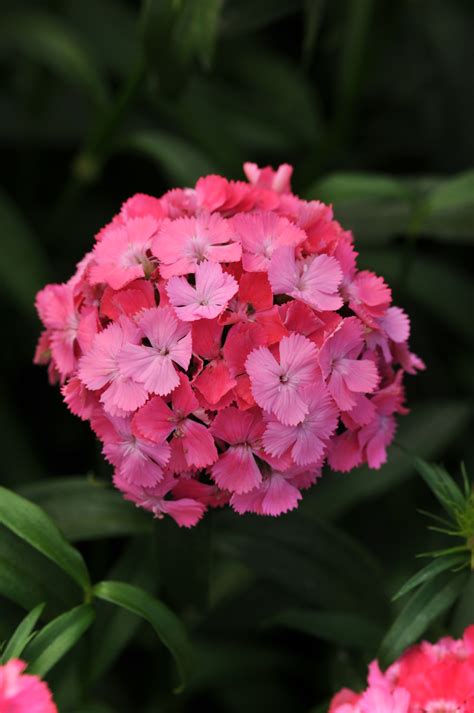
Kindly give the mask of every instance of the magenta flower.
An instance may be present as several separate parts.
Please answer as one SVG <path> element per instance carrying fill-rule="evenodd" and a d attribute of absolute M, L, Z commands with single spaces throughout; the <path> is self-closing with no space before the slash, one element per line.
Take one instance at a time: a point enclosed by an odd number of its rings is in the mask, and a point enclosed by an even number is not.
<path fill-rule="evenodd" d="M 219 264 L 206 261 L 197 265 L 195 269 L 195 286 L 191 285 L 184 277 L 178 277 L 174 276 L 169 279 L 166 288 L 170 302 L 179 318 L 186 322 L 202 319 L 213 319 L 223 312 L 229 301 L 238 291 L 238 284 L 230 274 L 224 272 Z"/>
<path fill-rule="evenodd" d="M 24 673 L 27 664 L 17 659 L 11 659 L 4 665 L 0 665 L 0 713 L 58 713 L 58 710 L 52 699 L 51 693 L 46 683 L 37 676 Z"/>
<path fill-rule="evenodd" d="M 234 262 L 240 260 L 242 252 L 240 244 L 234 241 L 234 233 L 228 221 L 216 214 L 205 214 L 195 218 L 180 218 L 173 221 L 166 221 L 153 241 L 152 250 L 160 262 L 160 275 L 166 279 L 174 275 L 184 275 L 196 272 L 196 266 L 206 259 L 212 262 Z"/>
<path fill-rule="evenodd" d="M 276 251 L 271 260 L 268 270 L 269 279 L 274 294 L 284 294 L 300 300 L 317 310 L 337 310 L 342 306 L 343 300 L 337 291 L 342 279 L 342 272 L 336 259 L 325 254 L 301 259 L 296 258 L 294 250 L 288 247 L 283 247 Z"/>
<path fill-rule="evenodd" d="M 131 343 L 123 347 L 119 356 L 120 372 L 124 378 L 130 377 L 138 383 L 143 385 L 148 392 L 166 395 L 172 391 L 179 383 L 179 376 L 174 364 L 178 364 L 184 369 L 188 368 L 191 357 L 191 334 L 189 326 L 177 319 L 171 309 L 158 307 L 145 310 L 139 317 L 137 321 L 143 335 L 149 342 L 150 346 L 143 344 L 139 345 Z"/>
<path fill-rule="evenodd" d="M 295 425 L 302 421 L 310 409 L 305 399 L 304 388 L 310 386 L 317 380 L 319 374 L 316 349 L 313 343 L 302 335 L 292 334 L 287 337 L 283 337 L 279 345 L 279 361 L 275 357 L 267 347 L 261 347 L 251 352 L 246 361 L 246 370 L 250 378 L 253 396 L 258 404 L 267 411 L 272 412 L 284 425 Z"/>
<path fill-rule="evenodd" d="M 411 327 L 407 315 L 392 303 L 392 292 L 381 277 L 358 269 L 352 235 L 334 219 L 332 208 L 318 201 L 304 201 L 290 191 L 291 166 L 284 164 L 276 170 L 247 163 L 244 170 L 250 182 L 229 180 L 219 175 L 202 176 L 193 187 L 172 189 L 160 197 L 137 194 L 128 199 L 110 222 L 96 234 L 94 248 L 84 256 L 70 280 L 62 285 L 49 285 L 37 294 L 37 309 L 44 326 L 34 357 L 35 363 L 47 365 L 50 383 L 58 383 L 69 411 L 90 423 L 114 469 L 113 482 L 125 497 L 158 517 L 169 516 L 184 528 L 196 524 L 207 510 L 229 504 L 236 512 L 275 516 L 296 508 L 304 490 L 315 485 L 326 463 L 334 470 L 348 471 L 363 463 L 374 469 L 384 463 L 397 426 L 397 416 L 405 414 L 403 378 L 425 366 L 407 345 Z"/>

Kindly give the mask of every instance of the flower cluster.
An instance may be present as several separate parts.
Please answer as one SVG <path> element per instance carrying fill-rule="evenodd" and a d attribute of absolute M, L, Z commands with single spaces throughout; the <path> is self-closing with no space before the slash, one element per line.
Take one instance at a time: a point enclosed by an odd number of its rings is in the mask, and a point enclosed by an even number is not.
<path fill-rule="evenodd" d="M 377 663 L 373 662 L 369 667 L 368 686 L 364 693 L 358 694 L 346 689 L 336 695 L 331 704 L 329 713 L 474 713 L 474 626 L 469 626 L 462 639 L 457 640 L 447 637 L 434 644 L 424 642 L 410 649 L 383 674 Z"/>
<path fill-rule="evenodd" d="M 38 676 L 23 673 L 27 664 L 17 659 L 12 659 L 4 665 L 0 665 L 0 712 L 5 713 L 58 713 L 56 706 L 53 702 L 49 688 Z"/>
<path fill-rule="evenodd" d="M 126 201 L 117 216 L 97 234 L 94 248 L 80 261 L 75 275 L 66 283 L 49 285 L 37 294 L 36 308 L 45 327 L 36 352 L 35 363 L 48 363 L 51 382 L 59 381 L 65 402 L 73 413 L 88 421 L 103 444 L 104 455 L 115 468 L 114 483 L 126 497 L 160 517 L 167 513 L 183 526 L 195 525 L 206 509 L 229 502 L 235 511 L 277 516 L 296 507 L 304 489 L 315 483 L 326 460 L 334 470 L 348 471 L 366 461 L 374 469 L 382 464 L 396 428 L 395 414 L 404 414 L 403 372 L 413 373 L 424 365 L 408 348 L 409 321 L 405 312 L 391 304 L 391 291 L 382 278 L 367 270 L 358 271 L 352 235 L 333 219 L 332 208 L 318 201 L 305 201 L 290 192 L 291 166 L 283 165 L 276 171 L 245 163 L 246 181 L 230 181 L 215 175 L 200 178 L 193 189 L 173 189 L 159 198 L 138 194 Z"/>

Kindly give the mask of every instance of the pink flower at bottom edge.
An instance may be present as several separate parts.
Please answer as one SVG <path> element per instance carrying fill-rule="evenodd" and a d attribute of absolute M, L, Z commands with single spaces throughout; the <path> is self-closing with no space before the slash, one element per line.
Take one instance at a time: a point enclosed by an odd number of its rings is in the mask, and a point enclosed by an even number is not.
<path fill-rule="evenodd" d="M 51 693 L 46 683 L 37 676 L 23 673 L 27 664 L 17 659 L 12 659 L 0 668 L 0 713 L 58 713 L 58 710 L 52 699 Z"/>

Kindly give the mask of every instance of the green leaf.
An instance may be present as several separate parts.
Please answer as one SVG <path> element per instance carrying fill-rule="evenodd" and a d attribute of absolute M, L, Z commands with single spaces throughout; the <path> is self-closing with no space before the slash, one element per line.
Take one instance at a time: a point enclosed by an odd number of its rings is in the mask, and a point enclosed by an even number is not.
<path fill-rule="evenodd" d="M 301 632 L 343 647 L 355 648 L 369 651 L 377 647 L 383 637 L 383 629 L 368 618 L 356 614 L 336 611 L 319 611 L 299 609 L 290 609 L 280 613 L 267 622 L 267 626 L 281 626 Z"/>
<path fill-rule="evenodd" d="M 0 522 L 18 536 L 55 563 L 86 591 L 90 590 L 90 581 L 88 572 L 83 559 L 79 552 L 70 545 L 52 520 L 39 507 L 20 496 L 0 486 Z"/>
<path fill-rule="evenodd" d="M 28 316 L 33 315 L 33 303 L 35 294 L 47 281 L 50 273 L 48 261 L 41 248 L 38 239 L 34 236 L 17 208 L 7 195 L 0 191 L 0 229 L 2 233 L 4 245 L 0 259 L 0 283 L 2 291 L 10 298 L 12 304 L 19 305 Z"/>
<path fill-rule="evenodd" d="M 94 608 L 89 604 L 84 604 L 60 615 L 43 628 L 35 637 L 27 647 L 25 651 L 25 658 L 29 663 L 28 672 L 44 677 L 50 670 L 77 642 L 89 627 L 94 619 Z"/>
<path fill-rule="evenodd" d="M 131 535 L 151 532 L 152 526 L 149 516 L 124 499 L 120 494 L 105 483 L 82 477 L 70 477 L 39 481 L 19 487 L 18 492 L 41 507 L 56 523 L 68 540 L 72 541 L 89 540 Z"/>
<path fill-rule="evenodd" d="M 474 243 L 474 169 L 440 182 L 428 195 L 424 205 L 425 219 L 420 226 L 424 233 L 443 239 L 452 239 L 463 242 Z"/>
<path fill-rule="evenodd" d="M 410 222 L 413 197 L 412 192 L 402 181 L 385 174 L 353 172 L 351 173 L 333 173 L 312 185 L 306 193 L 307 198 L 320 200 L 333 205 L 336 218 L 344 228 L 353 230 L 358 241 L 379 244 L 397 234 L 406 234 Z"/>
<path fill-rule="evenodd" d="M 147 620 L 154 629 L 157 635 L 174 657 L 180 673 L 181 684 L 177 690 L 182 690 L 187 680 L 190 671 L 191 657 L 191 647 L 185 627 L 175 614 L 163 603 L 140 588 L 126 583 L 113 581 L 104 581 L 94 585 L 93 592 L 96 597 L 122 607 Z"/>
<path fill-rule="evenodd" d="M 43 65 L 62 78 L 69 84 L 76 84 L 87 94 L 97 107 L 102 108 L 107 100 L 107 92 L 103 79 L 90 59 L 90 55 L 72 31 L 57 17 L 42 12 L 25 11 L 12 13 L 3 18 L 0 33 L 0 50 L 20 51 L 34 61 Z"/>
<path fill-rule="evenodd" d="M 304 23 L 303 21 L 304 31 L 302 53 L 303 64 L 307 67 L 309 66 L 314 52 L 316 41 L 326 6 L 326 0 L 304 0 Z"/>
<path fill-rule="evenodd" d="M 222 31 L 227 34 L 240 33 L 246 33 L 250 31 L 256 30 L 297 12 L 301 9 L 302 0 L 230 0 L 225 3 L 222 15 Z"/>
<path fill-rule="evenodd" d="M 453 570 L 467 563 L 467 558 L 463 555 L 451 555 L 453 556 L 441 557 L 432 561 L 409 579 L 400 589 L 392 599 L 395 601 L 422 584 L 433 579 L 443 572 L 449 569 Z"/>
<path fill-rule="evenodd" d="M 416 452 L 422 457 L 428 459 L 436 458 L 462 430 L 469 421 L 470 409 L 468 405 L 462 402 L 450 401 L 430 401 L 412 405 L 410 414 L 400 419 L 397 440 L 403 447 L 403 451 L 395 444 L 388 449 L 387 463 L 376 471 L 365 466 L 355 469 L 348 474 L 334 473 L 329 470 L 315 488 L 307 493 L 300 508 L 309 514 L 329 518 L 339 517 L 346 511 L 359 503 L 382 495 L 415 474 L 412 453 Z"/>
<path fill-rule="evenodd" d="M 30 640 L 35 626 L 43 612 L 45 605 L 44 603 L 40 603 L 31 611 L 27 615 L 20 623 L 8 642 L 1 656 L 1 662 L 5 663 L 11 659 L 20 657 L 24 649 Z"/>
<path fill-rule="evenodd" d="M 467 573 L 457 574 L 454 578 L 451 574 L 431 579 L 418 589 L 398 615 L 383 640 L 379 653 L 379 657 L 382 661 L 384 666 L 392 662 L 408 647 L 416 641 L 427 629 L 430 624 L 453 605 L 463 590 L 467 581 Z"/>
<path fill-rule="evenodd" d="M 155 161 L 164 172 L 171 182 L 186 186 L 192 186 L 200 176 L 208 174 L 215 173 L 215 167 L 199 149 L 184 139 L 162 131 L 138 131 L 127 135 L 126 139 L 119 144 L 118 149 L 134 151 Z"/>
<path fill-rule="evenodd" d="M 443 468 L 437 465 L 428 463 L 420 458 L 415 458 L 415 466 L 419 473 L 445 510 L 451 515 L 453 514 L 453 507 L 463 509 L 465 506 L 465 499 L 460 489 L 447 471 Z"/>

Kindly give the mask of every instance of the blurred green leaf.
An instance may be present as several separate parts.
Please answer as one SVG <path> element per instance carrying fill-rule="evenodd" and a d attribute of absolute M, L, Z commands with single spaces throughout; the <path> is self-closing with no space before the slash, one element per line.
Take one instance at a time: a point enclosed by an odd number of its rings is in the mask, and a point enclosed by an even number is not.
<path fill-rule="evenodd" d="M 96 602 L 97 617 L 91 632 L 91 651 L 88 662 L 88 680 L 93 681 L 100 680 L 110 668 L 142 624 L 142 620 L 126 609 L 119 607 L 114 608 L 110 607 L 104 602 Z M 153 594 L 157 591 L 161 577 L 156 565 L 154 553 L 153 539 L 147 536 L 143 538 L 136 538 L 128 543 L 123 553 L 107 575 L 110 580 L 123 580 L 134 586 L 144 589 Z"/>
<path fill-rule="evenodd" d="M 29 663 L 28 672 L 44 677 L 51 669 L 77 642 L 89 627 L 94 619 L 94 611 L 91 605 L 84 604 L 60 615 L 43 628 L 28 645 L 24 654 L 25 658 Z"/>
<path fill-rule="evenodd" d="M 344 228 L 352 230 L 358 242 L 380 243 L 385 242 L 396 234 L 402 235 L 407 232 L 412 211 L 411 203 L 414 197 L 404 182 L 385 174 L 352 172 L 354 173 L 333 173 L 313 184 L 304 194 L 309 199 L 316 199 L 334 205 L 335 217 Z"/>
<path fill-rule="evenodd" d="M 80 553 L 70 545 L 55 524 L 46 513 L 37 506 L 24 498 L 0 486 L 0 522 L 18 536 L 55 563 L 86 591 L 90 589 L 90 581 L 88 571 Z"/>
<path fill-rule="evenodd" d="M 22 653 L 32 636 L 34 628 L 44 610 L 45 604 L 40 603 L 31 611 L 27 615 L 20 623 L 7 643 L 0 658 L 1 663 L 5 663 L 13 658 L 20 658 Z"/>
<path fill-rule="evenodd" d="M 304 0 L 303 7 L 304 12 L 303 19 L 303 34 L 302 57 L 304 65 L 308 67 L 311 61 L 313 55 L 317 37 L 326 5 L 326 0 Z"/>
<path fill-rule="evenodd" d="M 177 663 L 181 679 L 181 684 L 177 690 L 181 690 L 185 685 L 190 672 L 191 656 L 191 647 L 185 627 L 180 620 L 168 607 L 139 587 L 121 582 L 103 581 L 95 585 L 93 589 L 94 595 L 99 598 L 126 609 L 143 618 L 149 622 L 160 639 L 169 650 Z"/>
<path fill-rule="evenodd" d="M 399 590 L 393 598 L 393 600 L 397 600 L 422 584 L 433 579 L 446 570 L 454 570 L 466 563 L 466 557 L 463 555 L 450 555 L 452 556 L 441 557 L 433 560 L 410 578 Z"/>
<path fill-rule="evenodd" d="M 107 88 L 95 65 L 91 62 L 89 54 L 72 31 L 57 17 L 38 11 L 14 12 L 3 17 L 0 32 L 0 51 L 21 51 L 34 61 L 44 65 L 54 73 L 60 76 L 69 84 L 76 84 L 87 94 L 97 107 L 103 108 L 107 101 Z"/>
<path fill-rule="evenodd" d="M 244 33 L 255 30 L 279 20 L 291 14 L 298 12 L 301 8 L 302 0 L 227 0 L 224 5 L 222 16 L 222 31 L 229 34 L 236 33 Z"/>
<path fill-rule="evenodd" d="M 327 518 L 339 517 L 346 511 L 361 502 L 380 496 L 414 474 L 413 452 L 427 459 L 432 459 L 442 452 L 467 424 L 470 416 L 470 407 L 463 402 L 435 401 L 412 405 L 411 413 L 400 420 L 397 440 L 404 447 L 403 451 L 394 444 L 388 450 L 387 463 L 376 471 L 363 466 L 354 470 L 348 474 L 341 474 L 328 471 L 315 488 L 307 494 L 300 506 L 305 512 Z"/>
<path fill-rule="evenodd" d="M 384 638 L 378 655 L 384 666 L 394 661 L 401 653 L 418 639 L 427 629 L 430 624 L 454 604 L 465 587 L 468 577 L 467 573 L 459 574 L 453 577 L 451 573 L 428 581 L 416 591 L 398 615 Z"/>
<path fill-rule="evenodd" d="M 474 169 L 457 175 L 440 182 L 428 195 L 423 206 L 425 218 L 421 223 L 420 229 L 426 234 L 445 240 L 453 239 L 459 242 L 474 243 Z"/>
<path fill-rule="evenodd" d="M 56 523 L 68 540 L 72 541 L 89 540 L 131 535 L 151 532 L 151 520 L 148 514 L 123 499 L 121 495 L 105 483 L 82 477 L 69 477 L 41 481 L 27 484 L 18 488 L 18 492 L 41 507 Z"/>
<path fill-rule="evenodd" d="M 33 312 L 33 304 L 35 293 L 47 282 L 50 271 L 48 261 L 42 250 L 38 239 L 33 234 L 17 208 L 7 195 L 0 191 L 0 228 L 2 232 L 4 248 L 0 258 L 0 283 L 2 291 L 10 298 L 13 305 L 18 305 L 29 317 Z"/>
<path fill-rule="evenodd" d="M 317 611 L 300 609 L 290 609 L 280 613 L 267 622 L 267 626 L 280 626 L 301 632 L 343 647 L 361 649 L 365 651 L 370 651 L 378 646 L 383 636 L 383 629 L 368 618 L 353 613 L 330 611 L 321 612 Z"/>
<path fill-rule="evenodd" d="M 420 458 L 415 458 L 415 467 L 445 510 L 451 515 L 453 514 L 453 506 L 462 510 L 465 504 L 465 499 L 460 489 L 448 472 L 443 468 L 437 465 L 428 463 Z"/>
<path fill-rule="evenodd" d="M 129 150 L 140 153 L 156 162 L 172 182 L 184 186 L 192 186 L 200 176 L 216 172 L 215 168 L 211 161 L 198 149 L 184 139 L 162 131 L 153 131 L 140 131 L 128 134 L 126 139 L 120 143 L 119 148 L 125 150 Z"/>

